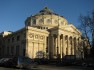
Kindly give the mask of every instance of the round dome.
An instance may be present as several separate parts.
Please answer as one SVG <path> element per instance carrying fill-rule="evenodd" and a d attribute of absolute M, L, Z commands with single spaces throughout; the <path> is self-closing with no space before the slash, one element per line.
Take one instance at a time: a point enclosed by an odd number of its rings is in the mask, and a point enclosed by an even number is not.
<path fill-rule="evenodd" d="M 43 27 L 48 29 L 59 25 L 61 26 L 66 25 L 68 24 L 67 20 L 62 16 L 59 15 L 55 13 L 47 7 L 46 7 L 38 13 L 34 15 L 27 18 L 25 22 L 25 25 L 28 26 L 39 27 Z"/>

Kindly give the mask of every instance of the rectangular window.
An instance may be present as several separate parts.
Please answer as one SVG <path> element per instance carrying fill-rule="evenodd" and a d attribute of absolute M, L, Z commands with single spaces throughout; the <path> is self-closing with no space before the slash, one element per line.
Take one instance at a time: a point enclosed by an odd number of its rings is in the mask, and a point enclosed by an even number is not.
<path fill-rule="evenodd" d="M 8 44 L 10 41 L 10 39 L 8 39 Z"/>
<path fill-rule="evenodd" d="M 16 46 L 16 56 L 19 56 L 19 46 Z"/>
<path fill-rule="evenodd" d="M 18 42 L 20 40 L 20 36 L 18 34 L 17 39 Z"/>
<path fill-rule="evenodd" d="M 9 47 L 7 47 L 7 55 L 9 55 Z"/>
<path fill-rule="evenodd" d="M 26 49 L 23 49 L 23 56 L 25 56 Z"/>
<path fill-rule="evenodd" d="M 11 49 L 11 55 L 15 54 L 14 53 L 14 46 L 12 46 Z"/>
<path fill-rule="evenodd" d="M 26 37 L 26 33 L 23 33 L 23 37 Z"/>
<path fill-rule="evenodd" d="M 12 37 L 12 42 L 14 42 L 14 37 Z"/>

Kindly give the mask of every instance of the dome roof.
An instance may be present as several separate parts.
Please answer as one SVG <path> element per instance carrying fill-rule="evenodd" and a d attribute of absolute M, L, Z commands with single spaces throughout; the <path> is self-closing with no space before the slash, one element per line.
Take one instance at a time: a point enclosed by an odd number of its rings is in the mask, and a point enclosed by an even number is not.
<path fill-rule="evenodd" d="M 32 26 L 37 27 L 38 26 L 43 27 L 41 26 L 50 28 L 60 25 L 67 25 L 68 23 L 66 19 L 62 16 L 59 15 L 55 13 L 47 7 L 46 7 L 44 8 L 43 9 L 39 11 L 40 12 L 36 14 L 27 18 L 25 22 L 25 25 L 28 26 Z"/>

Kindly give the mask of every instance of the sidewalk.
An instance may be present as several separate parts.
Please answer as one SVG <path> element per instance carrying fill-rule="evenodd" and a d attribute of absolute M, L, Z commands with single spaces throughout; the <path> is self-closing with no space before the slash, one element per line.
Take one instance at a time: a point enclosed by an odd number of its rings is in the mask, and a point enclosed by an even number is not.
<path fill-rule="evenodd" d="M 59 66 L 61 67 L 57 66 L 55 66 L 51 65 L 53 66 L 47 65 L 39 65 L 38 68 L 38 70 L 94 70 L 93 68 L 87 67 L 75 66 L 61 66 L 63 67 Z"/>

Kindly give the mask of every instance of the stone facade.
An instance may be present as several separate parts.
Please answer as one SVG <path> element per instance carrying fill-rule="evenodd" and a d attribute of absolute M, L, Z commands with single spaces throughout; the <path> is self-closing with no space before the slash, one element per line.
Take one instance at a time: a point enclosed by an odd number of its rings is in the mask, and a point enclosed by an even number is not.
<path fill-rule="evenodd" d="M 0 46 L 0 50 L 2 50 L 3 54 L 1 55 L 6 56 L 24 56 L 32 58 L 32 59 L 37 58 L 55 58 L 53 59 L 58 58 L 62 58 L 67 55 L 74 55 L 78 58 L 82 58 L 84 54 L 83 53 L 83 48 L 81 42 L 82 42 L 81 35 L 82 35 L 80 31 L 72 24 L 69 24 L 67 20 L 64 17 L 57 14 L 56 14 L 46 7 L 38 13 L 34 15 L 27 18 L 25 22 L 25 27 L 15 32 L 8 32 L 10 33 L 6 35 L 3 33 L 1 33 L 2 37 L 4 41 Z"/>

